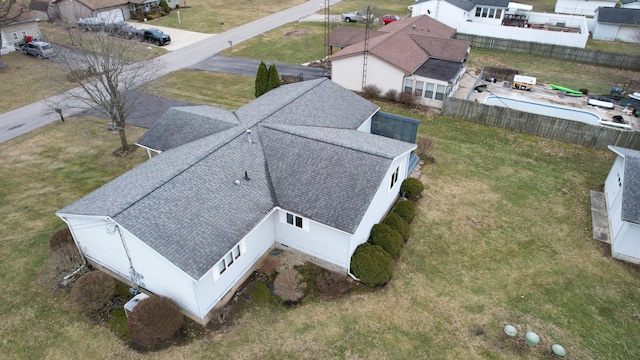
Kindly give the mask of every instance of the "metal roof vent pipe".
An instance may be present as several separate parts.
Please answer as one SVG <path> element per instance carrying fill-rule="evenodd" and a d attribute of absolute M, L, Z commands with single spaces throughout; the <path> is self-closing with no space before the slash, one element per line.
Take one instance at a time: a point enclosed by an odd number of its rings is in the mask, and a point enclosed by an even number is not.
<path fill-rule="evenodd" d="M 251 144 L 255 144 L 254 143 L 251 136 L 251 130 L 249 129 L 247 130 L 246 130 L 248 142 Z"/>
<path fill-rule="evenodd" d="M 248 175 L 248 173 L 246 170 L 244 174 L 244 179 L 247 181 L 251 180 L 250 179 Z"/>

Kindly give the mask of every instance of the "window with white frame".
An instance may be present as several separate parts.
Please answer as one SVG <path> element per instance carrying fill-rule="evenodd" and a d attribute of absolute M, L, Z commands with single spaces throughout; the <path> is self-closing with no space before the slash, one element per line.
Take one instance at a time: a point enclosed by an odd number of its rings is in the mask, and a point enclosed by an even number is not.
<path fill-rule="evenodd" d="M 22 29 L 21 34 L 23 38 L 23 39 L 27 37 L 27 33 L 24 29 L 23 31 Z"/>
<path fill-rule="evenodd" d="M 12 32 L 12 35 L 13 41 L 19 41 L 19 38 L 17 32 Z"/>
<path fill-rule="evenodd" d="M 499 19 L 500 17 L 501 19 L 502 9 L 491 8 L 483 7 L 476 7 L 475 17 L 492 18 Z"/>
<path fill-rule="evenodd" d="M 393 174 L 392 172 L 390 183 L 390 190 L 392 189 L 398 180 L 399 174 L 399 168 L 398 166 Z"/>
<path fill-rule="evenodd" d="M 420 81 L 416 81 L 415 89 L 414 92 L 415 96 L 421 97 L 423 96 L 424 82 Z"/>
<path fill-rule="evenodd" d="M 431 83 L 427 83 L 426 86 L 426 90 L 424 96 L 426 98 L 432 99 L 433 97 L 434 91 L 434 87 L 435 85 Z"/>
<path fill-rule="evenodd" d="M 279 219 L 281 223 L 285 223 L 308 232 L 310 231 L 310 224 L 309 220 L 295 214 L 284 211 L 280 211 Z"/>
<path fill-rule="evenodd" d="M 293 225 L 299 228 L 303 228 L 303 221 L 302 217 L 289 213 L 287 213 L 286 216 L 286 222 L 291 225 Z"/>
<path fill-rule="evenodd" d="M 218 264 L 218 270 L 219 274 L 223 274 L 229 267 L 233 265 L 240 256 L 241 254 L 240 249 L 240 245 L 238 244 L 228 253 L 225 256 Z"/>
<path fill-rule="evenodd" d="M 445 86 L 443 85 L 437 85 L 436 90 L 435 99 L 438 100 L 443 100 L 444 96 Z"/>
<path fill-rule="evenodd" d="M 405 78 L 404 92 L 407 93 L 411 93 L 413 88 L 413 79 L 407 78 L 406 80 Z"/>

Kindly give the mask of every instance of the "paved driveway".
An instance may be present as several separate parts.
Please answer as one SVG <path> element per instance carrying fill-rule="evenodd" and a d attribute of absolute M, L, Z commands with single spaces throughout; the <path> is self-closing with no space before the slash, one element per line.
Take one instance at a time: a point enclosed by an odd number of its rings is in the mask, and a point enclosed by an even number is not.
<path fill-rule="evenodd" d="M 255 76 L 259 65 L 261 61 L 251 59 L 226 57 L 221 55 L 215 55 L 213 56 L 190 67 L 190 68 L 208 71 L 227 73 L 236 75 Z M 308 80 L 326 77 L 328 76 L 328 70 L 320 67 L 305 66 L 280 63 L 274 63 L 280 75 L 296 75 L 303 74 L 304 80 Z M 268 68 L 271 63 L 265 62 Z"/>
<path fill-rule="evenodd" d="M 153 25 L 146 23 L 142 23 L 134 21 L 129 21 L 128 24 L 138 29 L 156 28 L 171 36 L 171 43 L 161 47 L 169 51 L 174 51 L 188 46 L 205 39 L 215 36 L 217 34 L 208 34 L 184 30 Z M 156 46 L 151 44 L 148 46 Z"/>

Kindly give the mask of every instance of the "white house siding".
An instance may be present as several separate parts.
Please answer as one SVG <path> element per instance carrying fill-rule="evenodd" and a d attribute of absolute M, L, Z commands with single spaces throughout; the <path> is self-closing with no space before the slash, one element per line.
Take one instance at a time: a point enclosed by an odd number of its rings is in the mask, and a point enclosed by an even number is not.
<path fill-rule="evenodd" d="M 603 1 L 591 0 L 587 1 L 583 0 L 557 0 L 555 7 L 555 13 L 569 14 L 578 15 L 583 15 L 593 17 L 595 14 L 595 10 L 599 7 L 615 7 L 616 1 Z"/>
<path fill-rule="evenodd" d="M 589 36 L 586 19 L 582 16 L 576 16 L 556 15 L 550 16 L 548 13 L 546 19 L 541 20 L 543 24 L 548 19 L 553 18 L 556 22 L 561 21 L 566 21 L 566 25 L 574 24 L 580 27 L 581 33 L 557 32 L 527 28 L 510 27 L 489 25 L 472 22 L 465 22 L 459 27 L 457 32 L 460 33 L 514 40 L 558 45 L 583 48 L 585 47 Z"/>
<path fill-rule="evenodd" d="M 401 91 L 404 72 L 397 68 L 369 53 L 367 64 L 367 68 L 366 85 L 376 85 L 381 91 L 383 96 L 389 90 L 394 88 L 397 92 Z M 362 54 L 346 58 L 338 59 L 332 61 L 332 80 L 338 84 L 352 91 L 362 91 L 362 80 L 363 58 Z"/>
<path fill-rule="evenodd" d="M 595 22 L 592 29 L 592 33 L 593 39 L 597 40 L 614 41 L 616 38 L 618 33 L 619 27 L 618 25 L 604 24 Z"/>
<path fill-rule="evenodd" d="M 224 297 L 228 292 L 241 285 L 238 280 L 244 277 L 274 243 L 275 233 L 275 221 L 277 210 L 274 210 L 267 215 L 259 225 L 239 242 L 241 246 L 241 255 L 223 274 L 219 274 L 219 272 L 217 264 L 202 277 L 196 284 L 196 291 L 198 302 L 200 309 L 199 317 L 204 318 Z"/>
<path fill-rule="evenodd" d="M 408 177 L 408 168 L 410 152 L 400 156 L 393 161 L 384 179 L 378 189 L 358 228 L 352 236 L 348 256 L 349 260 L 357 246 L 367 241 L 370 235 L 370 231 L 374 224 L 380 223 L 383 218 L 399 196 L 400 188 L 402 181 Z M 395 173 L 395 169 L 399 169 L 398 177 L 392 189 L 391 186 L 391 176 Z"/>
<path fill-rule="evenodd" d="M 621 6 L 622 8 L 633 9 L 640 9 L 640 1 L 639 1 L 632 3 L 628 4 L 624 4 Z"/>
<path fill-rule="evenodd" d="M 411 16 L 414 17 L 421 15 L 427 15 L 451 27 L 456 28 L 462 23 L 466 21 L 469 17 L 469 14 L 465 11 L 443 0 L 436 0 L 432 1 L 424 2 L 408 6 L 411 10 Z"/>
<path fill-rule="evenodd" d="M 638 35 L 639 28 L 628 26 L 620 26 L 619 30 L 616 36 L 616 40 L 618 41 L 629 42 L 639 42 Z"/>
<path fill-rule="evenodd" d="M 469 17 L 470 22 L 489 25 L 494 26 L 500 26 L 504 17 L 506 9 L 505 8 L 486 6 L 478 5 L 473 9 L 471 11 Z M 479 10 L 479 16 L 477 15 Z"/>
<path fill-rule="evenodd" d="M 610 171 L 605 181 L 604 191 L 606 196 L 607 204 L 607 211 L 611 214 L 611 208 L 615 202 L 620 200 L 622 192 L 622 179 L 623 173 L 624 157 L 618 156 L 614 162 Z"/>
<path fill-rule="evenodd" d="M 195 281 L 189 276 L 125 229 L 119 226 L 125 241 L 131 261 L 137 273 L 142 275 L 143 288 L 155 294 L 171 298 L 183 309 L 197 316 L 198 310 L 195 294 Z M 86 257 L 123 278 L 130 279 L 130 266 L 128 258 L 118 230 L 109 235 L 106 219 L 99 217 L 77 217 L 71 216 L 66 218 L 68 224 L 79 248 Z"/>
<path fill-rule="evenodd" d="M 618 235 L 612 243 L 612 256 L 617 259 L 637 264 L 640 264 L 640 225 L 626 222 L 619 231 Z"/>
<path fill-rule="evenodd" d="M 276 214 L 275 224 L 276 241 L 307 254 L 336 265 L 344 269 L 348 269 L 349 259 L 349 244 L 350 234 L 335 229 L 317 222 L 311 221 L 294 212 L 281 209 Z M 286 222 L 286 212 L 303 218 L 303 227 L 302 229 Z"/>

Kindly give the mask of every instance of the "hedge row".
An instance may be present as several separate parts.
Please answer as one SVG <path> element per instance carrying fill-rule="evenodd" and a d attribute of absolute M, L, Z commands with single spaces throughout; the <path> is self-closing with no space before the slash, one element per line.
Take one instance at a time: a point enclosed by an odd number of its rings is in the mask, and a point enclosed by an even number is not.
<path fill-rule="evenodd" d="M 402 251 L 403 244 L 408 240 L 410 233 L 409 222 L 411 222 L 415 214 L 415 203 L 404 199 L 399 199 L 391 211 L 380 224 L 376 224 L 372 227 L 369 240 L 357 247 L 351 259 L 351 272 L 366 285 L 372 287 L 384 284 L 390 280 L 393 270 L 393 260 L 399 258 Z M 425 186 L 418 179 L 410 178 L 402 182 L 401 191 L 404 197 L 411 199 L 418 199 Z"/>

